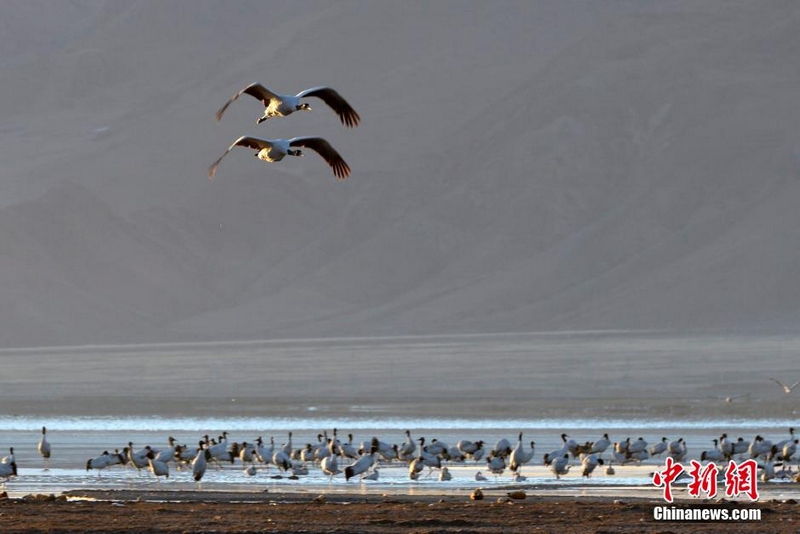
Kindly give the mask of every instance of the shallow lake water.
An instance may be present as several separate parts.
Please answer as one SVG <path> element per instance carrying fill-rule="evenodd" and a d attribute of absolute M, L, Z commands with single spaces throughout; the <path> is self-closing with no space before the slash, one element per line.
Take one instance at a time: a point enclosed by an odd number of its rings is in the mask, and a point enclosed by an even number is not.
<path fill-rule="evenodd" d="M 591 478 L 582 477 L 580 463 L 574 459 L 569 473 L 558 479 L 542 463 L 543 454 L 561 447 L 564 432 L 580 443 L 597 439 L 608 432 L 612 440 L 645 438 L 652 445 L 664 436 L 671 440 L 683 437 L 689 449 L 689 458 L 699 459 L 701 451 L 711 448 L 711 440 L 724 432 L 749 440 L 758 434 L 775 441 L 788 438 L 789 420 L 682 421 L 598 420 L 587 421 L 587 426 L 575 426 L 575 422 L 555 419 L 531 423 L 514 419 L 496 420 L 377 418 L 353 418 L 338 420 L 311 417 L 296 420 L 251 417 L 222 419 L 141 417 L 14 417 L 0 417 L 0 446 L 13 446 L 20 474 L 5 485 L 10 494 L 55 493 L 77 489 L 163 489 L 295 492 L 375 492 L 404 493 L 469 491 L 477 487 L 502 489 L 517 487 L 536 492 L 575 494 L 618 494 L 659 495 L 651 480 L 653 471 L 663 469 L 664 461 L 661 457 L 621 466 L 612 461 L 616 474 L 606 476 L 604 466 L 599 466 Z M 374 436 L 389 443 L 402 444 L 405 439 L 404 430 L 409 428 L 413 438 L 426 437 L 454 445 L 459 439 L 484 440 L 487 452 L 502 437 L 515 444 L 520 430 L 527 449 L 531 440 L 536 441 L 534 457 L 521 471 L 527 480 L 515 482 L 508 470 L 497 478 L 488 472 L 485 460 L 445 463 L 453 477 L 448 481 L 438 481 L 438 470 L 410 481 L 406 462 L 378 462 L 378 481 L 345 480 L 342 474 L 331 480 L 313 463 L 308 463 L 309 473 L 293 479 L 275 467 L 257 464 L 256 476 L 247 475 L 240 461 L 210 467 L 199 485 L 192 480 L 190 468 L 170 464 L 170 478 L 158 480 L 146 470 L 116 466 L 99 472 L 85 469 L 86 461 L 104 451 L 121 450 L 130 442 L 136 450 L 147 445 L 156 448 L 166 446 L 168 436 L 193 446 L 207 434 L 217 437 L 223 430 L 229 433 L 228 442 L 252 442 L 260 436 L 267 441 L 273 436 L 278 447 L 286 442 L 291 431 L 294 448 L 317 443 L 319 433 L 326 430 L 330 435 L 336 426 L 342 439 L 352 432 L 356 446 Z M 800 496 L 800 486 L 784 479 L 760 484 L 778 497 Z M 53 453 L 48 469 L 36 450 L 41 424 L 46 424 Z M 474 479 L 479 470 L 488 480 L 479 482 Z M 340 458 L 340 465 L 345 466 L 353 461 Z M 610 450 L 602 456 L 609 461 Z"/>
<path fill-rule="evenodd" d="M 356 444 L 375 436 L 389 443 L 402 444 L 405 432 L 454 445 L 459 439 L 484 440 L 487 452 L 500 437 L 515 445 L 521 430 L 525 447 L 535 440 L 535 458 L 521 471 L 528 479 L 514 484 L 508 471 L 496 478 L 487 472 L 485 461 L 449 464 L 453 479 L 440 483 L 437 473 L 411 481 L 405 463 L 380 464 L 378 481 L 345 481 L 341 474 L 331 481 L 312 464 L 308 474 L 292 481 L 273 467 L 260 467 L 255 476 L 248 476 L 239 462 L 208 470 L 200 489 L 375 492 L 470 491 L 476 487 L 525 487 L 528 491 L 563 492 L 570 495 L 602 492 L 660 495 L 651 482 L 651 473 L 663 466 L 663 458 L 651 458 L 638 465 L 614 466 L 616 473 L 608 477 L 600 466 L 589 480 L 582 477 L 577 460 L 569 474 L 558 479 L 542 464 L 542 454 L 560 448 L 562 432 L 580 444 L 609 434 L 613 442 L 642 437 L 652 445 L 663 437 L 686 440 L 690 458 L 697 458 L 723 433 L 750 441 L 758 434 L 777 442 L 789 438 L 789 430 L 800 422 L 797 401 L 768 379 L 776 376 L 789 382 L 786 369 L 793 369 L 800 340 L 792 336 L 676 336 L 664 333 L 576 332 L 572 333 L 278 341 L 12 349 L 0 350 L 0 403 L 0 454 L 13 446 L 20 474 L 5 485 L 10 494 L 18 494 L 98 488 L 198 489 L 188 471 L 171 466 L 170 479 L 157 481 L 145 471 L 115 467 L 99 473 L 85 469 L 87 459 L 133 443 L 135 448 L 166 446 L 168 436 L 192 447 L 206 434 L 214 438 L 227 430 L 230 442 L 254 441 L 259 436 L 283 445 L 291 430 L 295 447 L 317 442 L 319 433 L 337 428 L 342 442 L 352 432 Z M 54 454 L 47 471 L 35 448 L 44 425 Z M 797 496 L 796 484 L 775 480 L 761 485 L 771 494 Z M 477 470 L 488 476 L 484 483 L 474 480 Z"/>

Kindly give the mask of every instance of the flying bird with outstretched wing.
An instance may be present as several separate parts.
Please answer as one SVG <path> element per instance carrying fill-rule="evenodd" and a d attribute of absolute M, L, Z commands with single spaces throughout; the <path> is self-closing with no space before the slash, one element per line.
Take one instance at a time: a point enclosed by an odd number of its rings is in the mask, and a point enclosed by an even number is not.
<path fill-rule="evenodd" d="M 331 88 L 323 86 L 310 88 L 302 91 L 295 95 L 282 95 L 274 92 L 259 83 L 253 83 L 238 92 L 216 112 L 216 118 L 219 122 L 227 108 L 242 95 L 246 94 L 260 100 L 265 107 L 263 116 L 257 119 L 257 125 L 273 117 L 285 117 L 296 111 L 311 111 L 310 105 L 306 102 L 301 102 L 302 99 L 313 97 L 323 100 L 339 117 L 342 123 L 348 127 L 357 127 L 360 121 L 360 116 L 355 110 L 338 92 Z"/>
<path fill-rule="evenodd" d="M 786 394 L 790 394 L 794 388 L 800 385 L 800 381 L 795 382 L 794 384 L 790 385 L 785 384 L 779 380 L 770 377 L 769 379 L 774 382 L 781 386 L 784 391 Z"/>
<path fill-rule="evenodd" d="M 330 166 L 335 176 L 340 180 L 346 179 L 350 173 L 350 167 L 336 150 L 324 139 L 320 137 L 296 137 L 289 139 L 277 139 L 267 140 L 249 136 L 242 136 L 232 144 L 228 148 L 208 169 L 209 179 L 215 178 L 216 170 L 222 159 L 234 148 L 239 146 L 255 150 L 255 156 L 262 160 L 270 163 L 280 161 L 287 156 L 303 156 L 303 152 L 297 146 L 311 149 L 318 153 Z"/>

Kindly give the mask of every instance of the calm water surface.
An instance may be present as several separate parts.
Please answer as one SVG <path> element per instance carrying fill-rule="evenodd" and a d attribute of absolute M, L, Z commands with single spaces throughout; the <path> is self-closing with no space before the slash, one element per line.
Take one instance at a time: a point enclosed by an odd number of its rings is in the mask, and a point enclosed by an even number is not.
<path fill-rule="evenodd" d="M 387 492 L 466 491 L 477 487 L 502 488 L 517 486 L 533 491 L 579 494 L 608 491 L 659 495 L 650 482 L 651 472 L 663 465 L 663 459 L 649 459 L 639 465 L 615 466 L 616 474 L 608 477 L 601 466 L 590 479 L 582 478 L 577 460 L 569 474 L 558 480 L 542 463 L 543 454 L 561 447 L 561 433 L 565 432 L 579 443 L 595 440 L 607 431 L 613 441 L 643 437 L 652 445 L 664 436 L 671 440 L 682 436 L 689 446 L 689 457 L 698 459 L 702 450 L 711 448 L 711 440 L 723 432 L 750 441 L 757 433 L 774 441 L 788 438 L 792 420 L 765 419 L 703 420 L 587 420 L 576 426 L 575 420 L 553 419 L 532 422 L 515 419 L 413 419 L 400 417 L 378 418 L 371 417 L 335 419 L 310 417 L 304 419 L 237 417 L 227 418 L 188 418 L 84 416 L 54 417 L 1 416 L 0 424 L 0 450 L 13 446 L 20 474 L 5 485 L 11 494 L 54 493 L 76 489 L 163 489 L 253 491 L 296 491 Z M 379 481 L 346 482 L 341 474 L 332 481 L 312 464 L 308 475 L 291 480 L 274 467 L 259 467 L 256 476 L 247 476 L 240 462 L 209 469 L 200 486 L 193 482 L 189 471 L 171 465 L 170 479 L 158 481 L 146 471 L 116 466 L 101 472 L 85 470 L 86 461 L 106 450 L 122 449 L 131 441 L 135 448 L 165 446 L 170 435 L 185 444 L 194 445 L 206 434 L 217 437 L 223 430 L 229 433 L 229 441 L 253 441 L 260 436 L 266 441 L 273 436 L 277 446 L 285 443 L 291 430 L 294 447 L 317 443 L 319 433 L 337 428 L 342 439 L 352 432 L 356 445 L 375 436 L 389 443 L 403 444 L 405 428 L 411 430 L 413 438 L 437 439 L 453 446 L 459 439 L 484 440 L 488 449 L 503 437 L 516 444 L 518 431 L 522 431 L 526 449 L 532 439 L 536 444 L 534 459 L 522 471 L 528 480 L 514 484 L 508 471 L 497 478 L 487 472 L 485 461 L 450 464 L 453 480 L 440 483 L 437 472 L 411 482 L 405 463 L 379 464 Z M 49 469 L 45 470 L 43 462 L 36 451 L 41 425 L 46 425 L 53 453 Z M 788 498 L 798 494 L 797 485 L 781 480 L 760 485 L 776 498 Z M 474 477 L 479 470 L 490 480 L 478 483 Z M 341 460 L 343 466 L 351 461 Z"/>
<path fill-rule="evenodd" d="M 663 459 L 650 459 L 637 466 L 615 466 L 616 474 L 608 477 L 600 467 L 590 480 L 582 479 L 577 461 L 569 474 L 557 480 L 542 464 L 543 454 L 560 448 L 562 432 L 579 443 L 596 440 L 608 432 L 613 442 L 642 437 L 652 445 L 663 437 L 686 440 L 690 458 L 698 458 L 723 433 L 750 441 L 758 434 L 775 442 L 789 438 L 789 427 L 800 427 L 798 404 L 768 379 L 774 375 L 791 382 L 800 346 L 800 336 L 675 336 L 662 333 L 578 332 L 566 333 L 315 340 L 78 347 L 0 350 L 0 456 L 13 446 L 20 474 L 5 485 L 14 494 L 100 488 L 197 489 L 188 472 L 172 466 L 169 480 L 157 481 L 149 473 L 116 467 L 100 473 L 84 470 L 88 459 L 133 443 L 135 448 L 166 446 L 169 435 L 192 447 L 206 434 L 215 437 L 227 430 L 230 441 L 252 442 L 259 436 L 283 445 L 291 430 L 295 447 L 317 442 L 317 434 L 337 428 L 342 441 L 352 432 L 356 444 L 375 436 L 388 443 L 403 443 L 407 428 L 415 438 L 437 439 L 454 446 L 458 440 L 485 441 L 488 449 L 503 437 L 514 445 L 521 430 L 526 449 L 535 440 L 535 459 L 522 471 L 529 479 L 519 484 L 533 491 L 580 493 L 621 487 L 653 492 L 649 474 L 663 464 Z M 332 482 L 314 466 L 296 481 L 278 477 L 274 466 L 247 477 L 239 461 L 206 472 L 201 489 L 300 491 L 466 491 L 478 486 L 504 487 L 513 483 L 508 472 L 496 478 L 487 473 L 485 462 L 450 465 L 453 480 L 439 483 L 436 474 L 411 482 L 405 464 L 381 465 L 379 481 L 347 482 L 339 475 Z M 36 450 L 42 425 L 47 427 L 54 454 L 47 471 Z M 762 486 L 777 496 L 796 495 L 795 484 L 774 480 Z M 486 483 L 473 480 L 478 470 L 490 477 Z"/>

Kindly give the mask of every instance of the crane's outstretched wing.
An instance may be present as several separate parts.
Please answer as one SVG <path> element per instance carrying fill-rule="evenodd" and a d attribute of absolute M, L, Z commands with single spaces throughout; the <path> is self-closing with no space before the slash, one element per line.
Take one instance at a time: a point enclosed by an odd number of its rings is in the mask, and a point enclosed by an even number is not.
<path fill-rule="evenodd" d="M 219 122 L 229 105 L 239 98 L 243 94 L 247 94 L 261 101 L 267 108 L 270 100 L 277 97 L 277 95 L 259 83 L 253 83 L 233 95 L 233 96 L 229 101 L 216 112 L 216 120 Z"/>
<path fill-rule="evenodd" d="M 300 92 L 296 96 L 300 98 L 311 97 L 316 97 L 322 99 L 328 106 L 332 108 L 339 117 L 342 123 L 349 127 L 357 127 L 360 121 L 360 116 L 348 102 L 336 91 L 328 87 L 315 87 Z"/>
<path fill-rule="evenodd" d="M 340 180 L 346 179 L 350 173 L 350 169 L 348 165 L 340 155 L 325 139 L 318 137 L 297 137 L 290 140 L 290 146 L 296 146 L 306 147 L 314 150 L 322 156 L 331 167 L 335 176 Z"/>
<path fill-rule="evenodd" d="M 229 146 L 227 150 L 209 167 L 208 171 L 209 179 L 213 179 L 215 175 L 217 167 L 223 158 L 236 146 L 241 146 L 257 150 L 269 147 L 272 145 L 269 141 L 253 137 L 246 136 L 242 136 Z"/>

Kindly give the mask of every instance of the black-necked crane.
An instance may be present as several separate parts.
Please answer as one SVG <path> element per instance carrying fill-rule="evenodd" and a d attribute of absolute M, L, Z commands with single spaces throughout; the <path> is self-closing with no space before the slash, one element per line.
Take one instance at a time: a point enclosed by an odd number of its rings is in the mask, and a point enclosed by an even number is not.
<path fill-rule="evenodd" d="M 169 467 L 166 461 L 157 458 L 157 457 L 153 450 L 149 450 L 146 456 L 148 460 L 148 464 L 150 472 L 155 476 L 158 482 L 160 482 L 160 477 L 163 476 L 166 478 L 169 478 Z"/>
<path fill-rule="evenodd" d="M 627 443 L 627 447 L 626 452 L 630 455 L 636 454 L 647 450 L 647 441 L 640 437 L 635 441 L 630 443 L 630 438 L 628 438 Z"/>
<path fill-rule="evenodd" d="M 551 471 L 556 475 L 557 479 L 562 475 L 566 475 L 571 467 L 569 464 L 569 455 L 565 453 L 562 457 L 553 459 L 550 464 Z"/>
<path fill-rule="evenodd" d="M 477 450 L 481 448 L 483 442 L 474 442 L 467 440 L 459 440 L 455 445 L 458 449 L 463 455 L 468 456 L 475 452 Z"/>
<path fill-rule="evenodd" d="M 256 459 L 256 449 L 255 444 L 244 441 L 241 445 L 238 456 L 244 467 L 248 464 L 253 465 Z"/>
<path fill-rule="evenodd" d="M 192 462 L 192 474 L 193 478 L 199 485 L 206 471 L 208 461 L 211 459 L 209 450 L 207 449 L 204 441 L 200 441 L 196 456 Z"/>
<path fill-rule="evenodd" d="M 582 476 L 588 478 L 598 465 L 603 465 L 605 461 L 601 458 L 599 458 L 597 454 L 591 453 L 590 454 L 582 455 L 581 459 L 582 469 Z"/>
<path fill-rule="evenodd" d="M 494 447 L 490 452 L 492 456 L 499 456 L 504 458 L 508 456 L 512 451 L 511 444 L 507 438 L 502 438 L 497 441 Z"/>
<path fill-rule="evenodd" d="M 761 436 L 757 435 L 750 444 L 748 448 L 748 452 L 751 458 L 756 458 L 760 456 L 764 456 L 765 457 L 771 452 L 773 445 L 772 441 L 765 439 Z"/>
<path fill-rule="evenodd" d="M 775 443 L 774 446 L 772 455 L 782 455 L 783 447 L 793 441 L 796 443 L 797 441 L 795 438 L 795 427 L 790 427 L 789 430 L 790 437 L 786 439 L 781 440 Z"/>
<path fill-rule="evenodd" d="M 493 452 L 487 459 L 487 469 L 494 475 L 496 479 L 502 474 L 506 467 L 505 460 L 503 456 L 495 456 Z"/>
<path fill-rule="evenodd" d="M 530 445 L 531 447 L 529 451 L 525 451 L 522 439 L 523 433 L 519 431 L 518 444 L 512 451 L 510 457 L 510 462 L 509 467 L 512 472 L 519 472 L 522 466 L 526 463 L 532 460 L 534 454 L 535 442 L 531 440 Z"/>
<path fill-rule="evenodd" d="M 678 439 L 670 442 L 667 448 L 667 453 L 669 457 L 673 459 L 674 462 L 679 462 L 683 461 L 687 454 L 688 450 L 685 442 L 683 438 Z M 625 461 L 618 461 L 622 465 Z"/>
<path fill-rule="evenodd" d="M 415 440 L 412 440 L 410 430 L 406 430 L 405 433 L 406 437 L 406 441 L 400 446 L 398 453 L 399 459 L 404 460 L 413 460 L 412 456 L 416 450 Z"/>
<path fill-rule="evenodd" d="M 47 441 L 46 436 L 46 427 L 42 426 L 42 435 L 40 440 L 37 446 L 37 450 L 44 459 L 45 466 L 45 470 L 49 469 L 50 460 L 51 454 L 51 444 Z"/>
<path fill-rule="evenodd" d="M 6 482 L 13 476 L 17 476 L 17 466 L 15 462 L 10 462 L 8 463 L 0 463 L 0 479 L 2 479 Z"/>
<path fill-rule="evenodd" d="M 263 116 L 257 119 L 257 125 L 273 117 L 285 117 L 297 111 L 312 111 L 309 103 L 300 101 L 312 97 L 320 98 L 338 115 L 342 123 L 348 127 L 356 127 L 360 121 L 360 116 L 353 108 L 338 92 L 331 88 L 323 86 L 310 88 L 293 95 L 284 95 L 276 93 L 259 83 L 252 83 L 232 96 L 216 113 L 216 120 L 220 121 L 224 113 L 231 103 L 235 101 L 244 94 L 251 96 L 262 102 L 265 108 Z"/>
<path fill-rule="evenodd" d="M 409 462 L 409 478 L 412 480 L 418 480 L 420 473 L 425 469 L 425 465 L 421 456 L 418 456 Z"/>
<path fill-rule="evenodd" d="M 340 180 L 346 179 L 350 173 L 350 167 L 336 150 L 324 139 L 320 137 L 296 137 L 289 139 L 273 139 L 269 140 L 248 136 L 241 136 L 208 168 L 209 179 L 215 178 L 216 170 L 222 159 L 234 148 L 238 146 L 252 149 L 256 151 L 254 155 L 261 160 L 270 163 L 281 161 L 285 156 L 295 156 L 302 157 L 303 153 L 298 147 L 310 148 L 316 152 L 328 163 L 336 177 Z"/>
<path fill-rule="evenodd" d="M 661 441 L 657 442 L 651 447 L 649 452 L 652 457 L 660 456 L 662 454 L 667 451 L 668 441 L 667 437 L 662 437 Z"/>
<path fill-rule="evenodd" d="M 134 451 L 132 442 L 129 442 L 127 447 L 123 449 L 128 462 L 136 468 L 140 473 L 142 468 L 147 468 L 149 464 L 148 465 L 147 453 L 152 449 L 148 446 L 137 451 Z"/>
<path fill-rule="evenodd" d="M 725 453 L 719 446 L 719 440 L 715 438 L 712 441 L 714 445 L 714 448 L 709 450 L 705 450 L 701 452 L 701 461 L 721 462 L 726 460 Z"/>
<path fill-rule="evenodd" d="M 377 438 L 373 438 L 371 447 L 369 453 L 366 453 L 355 462 L 345 468 L 345 475 L 346 481 L 358 475 L 362 475 L 368 471 L 375 463 L 375 455 L 378 451 L 378 442 Z"/>
<path fill-rule="evenodd" d="M 602 454 L 609 446 L 611 444 L 608 433 L 604 433 L 602 437 L 593 443 L 590 450 L 590 454 Z"/>
<path fill-rule="evenodd" d="M 356 448 L 353 444 L 353 434 L 349 432 L 348 437 L 348 442 L 339 444 L 339 451 L 342 456 L 346 458 L 353 459 L 357 459 L 360 455 Z"/>
<path fill-rule="evenodd" d="M 98 479 L 102 471 L 102 470 L 114 465 L 124 465 L 126 461 L 122 454 L 117 452 L 111 453 L 105 450 L 102 454 L 94 458 L 88 460 L 86 464 L 86 470 L 94 469 L 98 469 Z"/>
<path fill-rule="evenodd" d="M 335 441 L 331 439 L 328 443 L 328 448 L 329 454 L 323 458 L 320 464 L 321 470 L 326 474 L 330 476 L 331 483 L 334 476 L 342 472 L 339 468 L 338 457 L 338 453 Z"/>
<path fill-rule="evenodd" d="M 235 458 L 228 448 L 227 438 L 228 434 L 226 430 L 220 435 L 217 443 L 209 439 L 208 435 L 204 435 L 205 443 L 205 447 L 208 452 L 210 459 L 214 461 L 218 469 L 222 468 L 220 461 L 223 460 L 234 464 Z"/>

